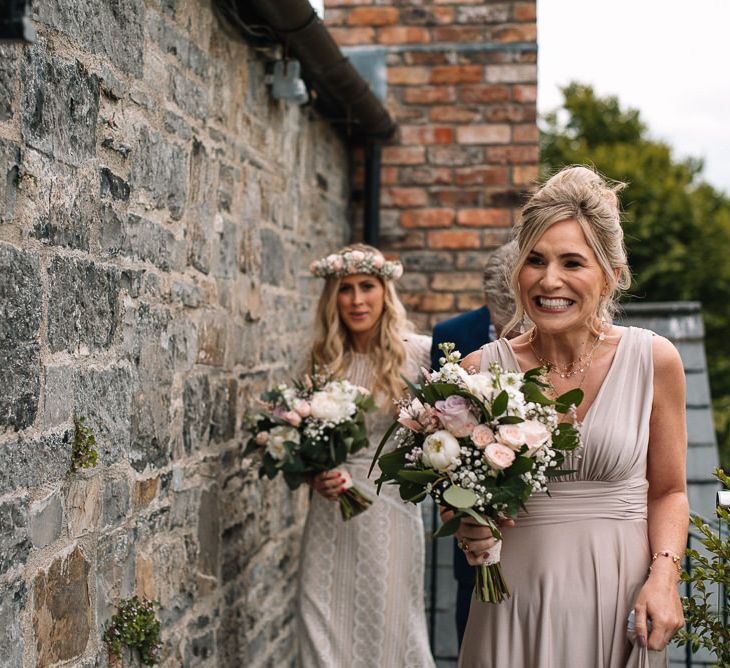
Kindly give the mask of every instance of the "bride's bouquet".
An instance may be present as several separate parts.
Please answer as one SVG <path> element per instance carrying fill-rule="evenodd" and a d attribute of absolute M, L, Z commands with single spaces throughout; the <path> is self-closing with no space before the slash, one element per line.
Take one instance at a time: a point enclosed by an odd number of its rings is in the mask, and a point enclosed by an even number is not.
<path fill-rule="evenodd" d="M 580 433 L 574 424 L 560 421 L 560 413 L 575 416 L 575 410 L 582 400 L 583 391 L 576 389 L 551 400 L 542 392 L 549 385 L 542 379 L 546 369 L 538 368 L 522 373 L 504 371 L 497 363 L 491 364 L 487 373 L 468 374 L 459 364 L 460 355 L 451 342 L 439 346 L 445 356 L 440 359 L 441 369 L 431 374 L 424 372 L 423 384 L 408 384 L 412 396 L 400 402 L 400 414 L 380 443 L 371 468 L 378 462 L 381 474 L 377 481 L 378 491 L 383 484 L 398 484 L 401 498 L 417 504 L 429 494 L 438 505 L 454 510 L 454 515 L 435 533 L 436 537 L 454 534 L 463 517 L 469 516 L 486 527 L 501 541 L 498 521 L 516 516 L 532 493 L 547 491 L 548 478 L 569 473 L 561 468 L 566 452 L 580 447 Z M 510 594 L 500 570 L 500 542 L 491 549 L 484 565 L 476 566 L 476 594 L 479 601 L 500 602 Z M 392 436 L 397 448 L 381 456 L 382 449 Z"/>
<path fill-rule="evenodd" d="M 369 390 L 354 385 L 347 381 L 319 374 L 314 370 L 301 381 L 294 381 L 292 387 L 283 384 L 261 394 L 261 410 L 246 419 L 248 431 L 252 434 L 244 452 L 244 457 L 257 452 L 262 459 L 258 475 L 272 479 L 280 473 L 292 491 L 319 473 L 335 469 L 347 461 L 347 457 L 368 446 L 365 413 L 376 407 Z M 368 508 L 372 502 L 353 484 L 348 472 L 341 470 L 346 490 L 337 497 L 343 519 L 348 520 Z"/>

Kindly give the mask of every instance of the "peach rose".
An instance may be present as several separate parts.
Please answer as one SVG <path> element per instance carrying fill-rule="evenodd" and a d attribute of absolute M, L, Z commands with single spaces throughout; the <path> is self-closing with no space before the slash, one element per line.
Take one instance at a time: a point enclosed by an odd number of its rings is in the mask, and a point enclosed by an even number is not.
<path fill-rule="evenodd" d="M 516 451 L 520 449 L 525 442 L 523 433 L 520 424 L 509 424 L 505 425 L 499 425 L 496 436 L 498 442 Z"/>
<path fill-rule="evenodd" d="M 303 418 L 308 417 L 311 413 L 311 408 L 308 402 L 304 400 L 299 400 L 294 403 L 293 409 L 297 414 Z"/>
<path fill-rule="evenodd" d="M 486 446 L 495 441 L 495 437 L 493 432 L 487 425 L 479 424 L 474 429 L 471 435 L 472 441 L 477 448 L 484 449 Z"/>
<path fill-rule="evenodd" d="M 494 470 L 498 471 L 508 468 L 514 461 L 516 456 L 514 451 L 510 448 L 499 443 L 493 443 L 486 446 L 484 453 L 484 458 L 488 465 Z"/>
<path fill-rule="evenodd" d="M 551 434 L 547 428 L 540 422 L 536 420 L 528 420 L 518 425 L 523 433 L 524 441 L 528 448 L 524 456 L 532 457 L 550 441 Z"/>
<path fill-rule="evenodd" d="M 300 425 L 302 420 L 302 416 L 298 412 L 294 411 L 286 411 L 282 416 L 284 420 L 290 424 L 295 427 Z"/>

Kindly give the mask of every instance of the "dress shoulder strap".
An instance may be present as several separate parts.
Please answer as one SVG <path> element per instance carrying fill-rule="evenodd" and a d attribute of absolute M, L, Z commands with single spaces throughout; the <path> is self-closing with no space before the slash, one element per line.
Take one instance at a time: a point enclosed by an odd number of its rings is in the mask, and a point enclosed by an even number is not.
<path fill-rule="evenodd" d="M 481 348 L 482 353 L 480 364 L 480 372 L 486 371 L 490 363 L 495 362 L 499 363 L 505 370 L 514 371 L 520 371 L 516 368 L 516 362 L 506 339 L 497 339 L 497 340 L 487 344 Z"/>

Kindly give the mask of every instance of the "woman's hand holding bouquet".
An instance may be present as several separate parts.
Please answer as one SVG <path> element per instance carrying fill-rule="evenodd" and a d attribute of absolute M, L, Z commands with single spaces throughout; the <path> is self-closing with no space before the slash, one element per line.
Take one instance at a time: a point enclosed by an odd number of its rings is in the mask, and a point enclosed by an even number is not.
<path fill-rule="evenodd" d="M 510 593 L 503 579 L 499 559 L 501 540 L 500 523 L 516 516 L 533 492 L 546 492 L 548 478 L 570 473 L 562 469 L 564 453 L 580 447 L 580 436 L 575 424 L 575 410 L 582 400 L 583 392 L 577 388 L 553 400 L 545 396 L 544 369 L 538 368 L 523 373 L 506 371 L 494 362 L 486 373 L 470 374 L 459 365 L 460 355 L 451 342 L 439 346 L 443 353 L 440 370 L 426 375 L 422 385 L 408 384 L 412 397 L 402 400 L 400 414 L 383 439 L 373 461 L 379 464 L 381 474 L 377 481 L 378 489 L 384 484 L 398 484 L 402 500 L 418 503 L 429 495 L 443 508 L 453 513 L 434 536 L 451 535 L 459 529 L 463 518 L 468 517 L 472 523 L 489 528 L 496 540 L 485 561 L 477 566 L 476 592 L 479 601 L 500 602 Z M 396 449 L 380 456 L 381 450 L 392 436 L 396 442 Z M 573 416 L 571 422 L 560 422 L 561 413 Z M 479 535 L 485 546 L 493 543 Z M 470 563 L 482 561 L 471 557 Z"/>

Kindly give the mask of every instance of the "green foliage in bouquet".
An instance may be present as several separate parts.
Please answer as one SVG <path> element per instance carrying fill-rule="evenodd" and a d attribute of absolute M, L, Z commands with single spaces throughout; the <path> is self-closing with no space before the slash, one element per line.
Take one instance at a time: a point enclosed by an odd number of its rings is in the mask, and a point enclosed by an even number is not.
<path fill-rule="evenodd" d="M 159 660 L 158 655 L 161 647 L 160 636 L 161 623 L 156 615 L 155 608 L 158 602 L 145 599 L 140 600 L 137 596 L 120 601 L 117 613 L 113 616 L 110 624 L 104 634 L 104 641 L 108 644 L 110 656 L 115 664 L 122 661 L 122 647 L 125 646 L 133 650 L 137 649 L 142 665 L 155 666 Z"/>
<path fill-rule="evenodd" d="M 85 426 L 85 421 L 84 417 L 79 417 L 74 424 L 74 439 L 72 444 L 71 461 L 71 470 L 76 471 L 82 468 L 92 468 L 96 466 L 98 454 L 95 448 L 96 440 L 90 427 Z"/>
<path fill-rule="evenodd" d="M 691 595 L 682 599 L 687 626 L 678 632 L 677 642 L 680 646 L 690 644 L 693 652 L 697 652 L 701 646 L 713 653 L 718 661 L 715 665 L 724 668 L 730 666 L 730 629 L 726 624 L 729 604 L 728 595 L 730 588 L 730 511 L 726 508 L 718 507 L 717 512 L 721 529 L 717 533 L 698 517 L 693 517 L 693 524 L 704 537 L 701 542 L 706 549 L 706 554 L 690 548 L 685 552 L 694 564 L 690 572 L 682 572 L 681 580 L 691 586 Z M 714 474 L 726 489 L 730 489 L 730 477 L 720 469 L 716 469 Z"/>

